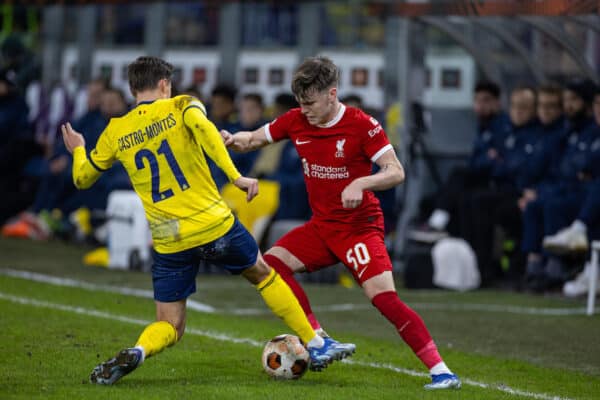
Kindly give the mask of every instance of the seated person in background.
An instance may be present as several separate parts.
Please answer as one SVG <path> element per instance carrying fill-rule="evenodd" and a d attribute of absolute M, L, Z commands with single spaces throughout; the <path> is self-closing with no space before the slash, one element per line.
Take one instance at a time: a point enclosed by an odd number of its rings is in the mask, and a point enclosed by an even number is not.
<path fill-rule="evenodd" d="M 235 101 L 237 89 L 229 84 L 219 84 L 211 91 L 210 103 L 208 109 L 209 117 L 214 123 L 218 130 L 238 130 L 240 126 L 239 120 L 236 114 Z M 226 182 L 229 182 L 224 174 L 216 165 L 210 157 L 207 161 L 212 175 L 219 191 Z"/>
<path fill-rule="evenodd" d="M 203 98 L 201 93 L 199 89 L 196 85 L 191 85 L 181 91 L 181 94 L 186 94 L 196 98 L 201 101 L 202 101 Z"/>
<path fill-rule="evenodd" d="M 240 129 L 245 130 L 253 130 L 257 129 L 266 123 L 265 116 L 264 117 L 265 108 L 262 96 L 257 93 L 250 93 L 243 95 L 239 105 L 239 121 Z M 246 175 L 250 173 L 259 154 L 259 150 L 241 154 L 230 151 L 230 155 L 241 174 Z"/>
<path fill-rule="evenodd" d="M 73 184 L 71 173 L 71 160 L 65 147 L 62 143 L 57 149 L 45 175 L 35 196 L 35 200 L 31 207 L 1 229 L 4 236 L 38 239 L 44 239 L 54 232 L 63 233 L 68 216 L 79 207 L 86 207 L 90 209 L 105 209 L 108 196 L 112 190 L 130 187 L 129 181 L 120 164 L 100 179 L 97 186 L 90 190 L 78 192 Z M 125 114 L 128 108 L 123 94 L 119 89 L 109 88 L 104 88 L 99 95 L 90 96 L 88 102 L 89 110 L 75 125 L 86 134 L 85 139 L 93 142 L 97 140 L 111 118 Z M 95 93 L 96 82 L 88 88 Z"/>
<path fill-rule="evenodd" d="M 577 213 L 574 221 L 567 227 L 560 230 L 554 235 L 546 236 L 543 241 L 543 247 L 548 253 L 563 254 L 585 251 L 589 250 L 589 240 L 600 240 L 600 179 L 598 175 L 600 171 L 599 158 L 597 154 L 590 168 L 593 173 L 589 176 L 596 175 L 595 179 L 589 183 L 585 196 L 582 203 L 558 204 L 561 208 L 554 211 L 558 213 L 565 213 L 565 209 L 569 215 L 573 210 Z M 589 285 L 590 271 L 589 263 L 586 263 L 582 272 L 573 280 L 565 283 L 563 287 L 563 292 L 566 296 L 573 297 L 587 293 Z M 594 99 L 593 110 L 596 128 L 600 130 L 600 91 L 597 87 Z M 600 146 L 600 137 L 592 143 L 592 148 Z M 600 290 L 600 285 L 597 285 L 598 290 Z"/>
<path fill-rule="evenodd" d="M 269 179 L 277 170 L 283 149 L 287 141 L 283 141 L 261 149 L 250 174 L 252 176 L 260 178 L 265 177 Z M 275 98 L 271 110 L 270 117 L 274 119 L 282 115 L 290 109 L 299 107 L 295 97 L 290 93 L 280 93 Z"/>
<path fill-rule="evenodd" d="M 567 121 L 565 132 L 558 144 L 559 149 L 547 152 L 546 157 L 556 158 L 555 154 L 561 154 L 556 161 L 552 160 L 544 179 L 533 188 L 530 200 L 524 205 L 523 218 L 523 229 L 521 249 L 527 256 L 527 263 L 525 280 L 529 288 L 538 291 L 562 283 L 568 275 L 564 265 L 555 257 L 546 257 L 542 251 L 542 243 L 544 235 L 550 235 L 569 224 L 576 215 L 572 212 L 569 216 L 567 204 L 581 203 L 587 192 L 590 180 L 597 172 L 593 172 L 594 162 L 600 150 L 600 143 L 595 145 L 600 135 L 596 125 L 590 115 L 594 86 L 590 81 L 574 80 L 567 85 L 563 95 L 563 104 Z"/>
<path fill-rule="evenodd" d="M 436 202 L 435 209 L 429 217 L 425 225 L 408 232 L 407 237 L 412 240 L 427 243 L 433 243 L 449 234 L 453 236 L 462 237 L 461 219 L 465 209 L 465 196 L 473 189 L 489 187 L 493 164 L 498 156 L 498 151 L 511 128 L 508 116 L 501 110 L 500 101 L 500 89 L 498 85 L 492 82 L 479 82 L 474 89 L 474 100 L 473 107 L 477 120 L 477 131 L 471 156 L 467 167 L 459 167 L 452 170 L 448 178 L 436 195 Z"/>
<path fill-rule="evenodd" d="M 3 189 L 2 203 L 0 201 L 0 224 L 22 208 L 24 204 L 29 204 L 32 200 L 32 196 L 39 180 L 24 171 L 28 161 L 34 158 L 43 160 L 43 149 L 34 142 L 31 127 L 28 122 L 28 107 L 24 98 L 19 94 L 14 77 L 14 73 L 8 70 L 0 71 L 0 183 Z"/>
<path fill-rule="evenodd" d="M 555 234 L 544 238 L 543 247 L 548 250 L 552 250 L 559 253 L 577 251 L 587 251 L 589 247 L 588 234 L 593 234 L 599 232 L 592 232 L 593 228 L 597 228 L 600 221 L 600 162 L 599 158 L 600 152 L 594 152 L 595 156 L 591 161 L 588 175 L 582 174 L 582 179 L 595 179 L 588 185 L 588 189 L 582 203 L 577 204 L 577 217 L 570 226 L 562 229 Z M 595 121 L 596 129 L 600 131 L 600 87 L 597 87 L 593 103 L 593 112 Z M 597 139 L 592 144 L 592 151 L 600 147 L 600 132 Z M 595 239 L 598 236 L 591 236 Z"/>
<path fill-rule="evenodd" d="M 489 187 L 474 189 L 464 194 L 466 206 L 464 210 L 462 238 L 469 242 L 476 254 L 483 286 L 494 285 L 503 274 L 499 264 L 493 257 L 495 241 L 495 226 L 500 222 L 512 232 L 520 230 L 520 211 L 517 206 L 520 195 L 518 180 L 527 167 L 527 163 L 537 145 L 542 142 L 542 136 L 536 116 L 536 92 L 533 88 L 526 86 L 520 86 L 512 90 L 510 98 L 510 130 L 501 144 L 495 149 L 497 153 L 491 164 Z M 516 270 L 510 272 L 513 279 L 520 278 L 523 272 Z"/>
<path fill-rule="evenodd" d="M 588 192 L 574 222 L 569 226 L 561 230 L 554 235 L 545 237 L 543 244 L 546 251 L 560 254 L 580 251 L 589 249 L 589 243 L 588 238 L 591 240 L 600 240 L 600 179 L 596 179 L 590 184 Z M 563 287 L 563 293 L 569 297 L 575 297 L 588 293 L 590 274 L 590 265 L 588 261 L 584 267 L 583 271 L 580 273 L 571 281 L 566 282 Z M 597 285 L 597 294 L 600 290 L 600 285 Z"/>

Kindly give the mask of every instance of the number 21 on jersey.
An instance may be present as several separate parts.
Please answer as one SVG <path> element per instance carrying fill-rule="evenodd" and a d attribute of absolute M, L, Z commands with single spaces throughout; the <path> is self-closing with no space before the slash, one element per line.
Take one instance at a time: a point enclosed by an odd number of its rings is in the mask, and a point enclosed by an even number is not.
<path fill-rule="evenodd" d="M 135 160 L 136 168 L 140 170 L 145 168 L 144 160 L 147 160 L 150 168 L 151 177 L 152 197 L 154 203 L 164 200 L 173 196 L 174 195 L 173 190 L 169 188 L 161 192 L 160 189 L 160 174 L 157 156 L 151 151 L 147 149 L 142 149 L 135 154 Z M 171 149 L 166 139 L 161 142 L 161 146 L 157 149 L 157 153 L 164 155 L 173 174 L 179 186 L 182 191 L 186 190 L 190 187 L 187 180 L 175 158 Z"/>

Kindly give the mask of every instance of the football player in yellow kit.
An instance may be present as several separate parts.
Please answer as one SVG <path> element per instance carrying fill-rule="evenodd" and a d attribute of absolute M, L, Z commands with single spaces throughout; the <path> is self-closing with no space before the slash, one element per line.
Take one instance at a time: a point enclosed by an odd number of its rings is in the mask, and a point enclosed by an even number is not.
<path fill-rule="evenodd" d="M 329 343 L 315 333 L 290 289 L 277 273 L 265 263 L 253 238 L 237 220 L 221 197 L 207 167 L 204 152 L 220 167 L 235 186 L 247 192 L 248 201 L 258 194 L 257 181 L 240 175 L 230 158 L 217 129 L 207 118 L 205 108 L 199 100 L 187 95 L 171 98 L 172 65 L 157 57 L 140 57 L 127 67 L 130 89 L 136 100 L 136 106 L 125 116 L 111 120 L 92 151 L 87 155 L 84 138 L 67 123 L 61 127 L 66 148 L 73 153 L 73 181 L 79 189 L 89 188 L 116 160 L 121 162 L 129 174 L 134 189 L 141 199 L 151 228 L 154 248 L 152 274 L 157 321 L 146 327 L 134 347 L 121 350 L 116 356 L 95 367 L 90 376 L 91 383 L 111 384 L 136 368 L 147 358 L 176 343 L 184 334 L 186 298 L 196 291 L 195 279 L 201 260 L 207 260 L 245 278 L 255 285 L 268 307 L 286 323 L 307 345 L 311 358 L 311 368 L 318 371 L 334 360 L 349 356 L 353 350 L 338 343 Z"/>

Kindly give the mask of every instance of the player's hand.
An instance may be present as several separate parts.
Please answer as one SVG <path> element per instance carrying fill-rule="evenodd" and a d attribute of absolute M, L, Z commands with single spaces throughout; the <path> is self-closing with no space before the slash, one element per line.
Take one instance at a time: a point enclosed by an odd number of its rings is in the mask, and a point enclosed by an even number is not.
<path fill-rule="evenodd" d="M 81 146 L 85 146 L 85 140 L 81 134 L 73 129 L 70 123 L 66 122 L 68 123 L 61 125 L 61 128 L 64 142 L 67 149 L 71 154 L 75 148 Z"/>
<path fill-rule="evenodd" d="M 348 185 L 343 191 L 341 195 L 342 204 L 344 208 L 357 208 L 362 203 L 363 197 L 363 190 L 359 183 L 355 180 Z"/>
<path fill-rule="evenodd" d="M 235 141 L 232 134 L 226 130 L 221 130 L 220 133 L 224 143 L 226 147 L 231 147 L 233 144 L 234 146 Z"/>
<path fill-rule="evenodd" d="M 249 178 L 242 176 L 237 178 L 233 183 L 236 187 L 243 191 L 247 192 L 247 201 L 250 202 L 258 193 L 258 180 L 253 178 Z"/>

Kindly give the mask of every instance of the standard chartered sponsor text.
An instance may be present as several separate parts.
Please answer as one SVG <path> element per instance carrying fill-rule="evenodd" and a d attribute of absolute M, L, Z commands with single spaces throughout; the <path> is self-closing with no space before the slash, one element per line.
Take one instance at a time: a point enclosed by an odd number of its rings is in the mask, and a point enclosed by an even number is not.
<path fill-rule="evenodd" d="M 340 167 L 325 166 L 314 164 L 310 164 L 311 173 L 311 177 L 322 179 L 344 179 L 349 178 L 349 173 L 346 166 Z"/>

